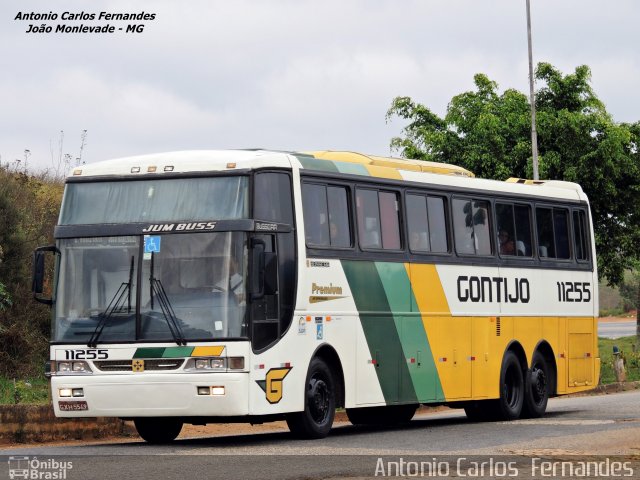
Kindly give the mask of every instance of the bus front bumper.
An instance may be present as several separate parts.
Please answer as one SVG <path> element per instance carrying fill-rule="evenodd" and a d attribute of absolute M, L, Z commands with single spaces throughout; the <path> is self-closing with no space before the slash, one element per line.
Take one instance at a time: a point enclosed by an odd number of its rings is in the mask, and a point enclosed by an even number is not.
<path fill-rule="evenodd" d="M 144 374 L 124 375 L 101 375 L 55 376 L 51 377 L 52 399 L 56 417 L 157 417 L 164 416 L 181 417 L 204 416 L 242 416 L 248 414 L 248 391 L 249 373 L 202 373 L 158 374 L 145 372 Z"/>

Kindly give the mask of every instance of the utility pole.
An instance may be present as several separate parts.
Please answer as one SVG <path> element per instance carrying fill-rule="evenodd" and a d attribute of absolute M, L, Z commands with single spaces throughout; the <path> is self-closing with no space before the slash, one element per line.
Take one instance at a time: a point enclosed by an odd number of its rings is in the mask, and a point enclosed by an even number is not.
<path fill-rule="evenodd" d="M 530 94 L 531 112 L 531 135 L 532 147 L 533 169 L 533 180 L 539 180 L 538 163 L 537 133 L 536 128 L 535 94 L 534 91 L 533 66 L 532 53 L 531 27 L 530 0 L 526 0 L 527 25 L 528 45 L 529 73 Z"/>

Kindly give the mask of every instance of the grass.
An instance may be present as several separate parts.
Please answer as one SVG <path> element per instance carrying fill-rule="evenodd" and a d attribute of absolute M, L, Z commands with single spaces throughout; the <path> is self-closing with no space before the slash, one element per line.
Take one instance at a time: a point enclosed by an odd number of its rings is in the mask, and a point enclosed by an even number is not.
<path fill-rule="evenodd" d="M 601 383 L 604 384 L 614 383 L 616 381 L 613 366 L 614 357 L 613 352 L 613 345 L 617 346 L 622 353 L 620 354 L 624 357 L 627 375 L 627 381 L 640 381 L 640 348 L 637 347 L 635 353 L 633 347 L 636 342 L 636 336 L 629 336 L 616 339 L 612 339 L 600 338 L 598 343 L 601 360 Z"/>
<path fill-rule="evenodd" d="M 22 380 L 15 380 L 0 377 L 0 405 L 17 404 L 47 404 L 49 401 L 49 382 L 43 378 L 38 378 Z"/>

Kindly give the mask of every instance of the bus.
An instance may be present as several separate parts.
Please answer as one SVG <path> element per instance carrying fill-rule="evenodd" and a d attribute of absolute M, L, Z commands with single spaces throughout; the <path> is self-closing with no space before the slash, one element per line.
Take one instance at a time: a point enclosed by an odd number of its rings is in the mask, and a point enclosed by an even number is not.
<path fill-rule="evenodd" d="M 176 152 L 132 157 L 78 166 L 68 176 L 53 245 L 38 248 L 34 254 L 34 297 L 52 306 L 52 334 L 48 364 L 54 410 L 57 417 L 115 417 L 133 421 L 142 439 L 155 443 L 175 440 L 184 424 L 285 421 L 297 438 L 324 438 L 331 430 L 336 408 L 344 408 L 352 424 L 397 424 L 409 421 L 420 405 L 443 405 L 463 409 L 472 421 L 542 417 L 550 397 L 592 389 L 598 384 L 600 367 L 597 340 L 598 289 L 593 230 L 588 199 L 579 185 L 561 181 L 485 180 L 455 165 L 328 151 L 298 153 L 258 150 Z"/>

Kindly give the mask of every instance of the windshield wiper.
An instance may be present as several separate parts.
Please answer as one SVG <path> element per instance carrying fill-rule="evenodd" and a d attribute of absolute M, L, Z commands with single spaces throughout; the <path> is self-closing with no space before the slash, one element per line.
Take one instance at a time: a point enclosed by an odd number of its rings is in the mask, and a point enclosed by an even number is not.
<path fill-rule="evenodd" d="M 175 313 L 164 288 L 160 280 L 154 277 L 154 251 L 151 255 L 150 275 L 149 279 L 150 285 L 150 303 L 152 311 L 154 295 L 156 296 L 162 313 L 167 323 L 169 330 L 177 345 L 187 345 L 187 344 L 182 331 L 178 323 Z"/>
<path fill-rule="evenodd" d="M 87 344 L 88 347 L 93 348 L 97 347 L 98 340 L 108 322 L 116 311 L 121 311 L 126 295 L 127 307 L 127 313 L 131 313 L 131 286 L 133 281 L 134 259 L 133 255 L 131 259 L 128 282 L 123 282 L 113 296 L 90 338 Z"/>

